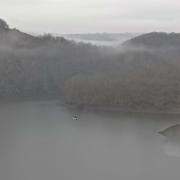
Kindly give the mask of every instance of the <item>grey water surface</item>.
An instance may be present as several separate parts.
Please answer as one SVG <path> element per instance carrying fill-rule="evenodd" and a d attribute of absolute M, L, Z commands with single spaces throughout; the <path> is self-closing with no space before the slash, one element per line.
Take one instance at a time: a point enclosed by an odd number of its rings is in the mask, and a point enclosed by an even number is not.
<path fill-rule="evenodd" d="M 93 111 L 81 111 L 77 112 L 68 110 L 59 106 L 54 102 L 27 102 L 25 103 L 17 103 L 2 105 L 0 107 L 0 179 L 3 180 L 180 180 L 180 159 L 177 154 L 179 150 L 173 148 L 158 132 L 160 130 L 180 122 L 180 115 L 132 113 Z M 78 121 L 71 120 L 74 114 L 78 115 Z"/>

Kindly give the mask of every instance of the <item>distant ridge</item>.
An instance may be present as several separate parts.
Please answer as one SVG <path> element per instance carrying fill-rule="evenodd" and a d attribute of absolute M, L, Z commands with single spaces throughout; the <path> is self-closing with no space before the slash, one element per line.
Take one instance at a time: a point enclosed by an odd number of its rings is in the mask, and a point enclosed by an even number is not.
<path fill-rule="evenodd" d="M 126 41 L 140 34 L 130 33 L 82 33 L 80 34 L 67 34 L 61 35 L 64 37 L 70 40 L 73 40 L 77 42 L 81 42 L 88 43 L 101 46 L 115 46 L 121 44 Z"/>

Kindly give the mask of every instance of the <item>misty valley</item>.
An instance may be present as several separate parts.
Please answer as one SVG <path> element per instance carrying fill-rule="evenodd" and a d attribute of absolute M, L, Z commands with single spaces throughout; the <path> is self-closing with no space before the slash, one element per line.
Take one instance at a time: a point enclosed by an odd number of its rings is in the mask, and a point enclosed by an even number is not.
<path fill-rule="evenodd" d="M 50 35 L 38 36 L 34 36 L 22 32 L 16 29 L 11 29 L 5 21 L 0 20 L 0 27 L 0 99 L 5 100 L 48 99 L 59 99 L 62 104 L 80 107 L 92 107 L 112 108 L 133 111 L 166 111 L 179 112 L 180 98 L 180 65 L 179 61 L 180 51 L 180 34 L 173 33 L 169 34 L 165 33 L 154 33 L 144 34 L 124 42 L 115 47 L 95 46 L 88 44 L 71 41 L 61 37 L 54 37 Z"/>

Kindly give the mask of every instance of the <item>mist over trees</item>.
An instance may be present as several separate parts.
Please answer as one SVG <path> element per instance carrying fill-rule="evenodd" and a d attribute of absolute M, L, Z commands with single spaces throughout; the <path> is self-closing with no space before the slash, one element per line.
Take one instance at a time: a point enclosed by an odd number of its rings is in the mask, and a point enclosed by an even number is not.
<path fill-rule="evenodd" d="M 115 48 L 107 47 L 99 47 L 88 44 L 78 43 L 73 42 L 60 37 L 54 37 L 50 35 L 38 36 L 33 36 L 22 32 L 16 29 L 10 29 L 5 21 L 0 20 L 0 99 L 7 99 L 15 98 L 20 99 L 35 99 L 39 98 L 44 99 L 48 98 L 55 99 L 59 98 L 66 104 L 71 104 L 83 106 L 113 106 L 137 109 L 172 109 L 180 105 L 180 49 L 179 34 L 152 33 L 139 36 L 130 40 Z"/>
<path fill-rule="evenodd" d="M 8 30 L 9 28 L 8 24 L 2 19 L 0 19 L 0 28 L 1 32 L 3 30 Z"/>

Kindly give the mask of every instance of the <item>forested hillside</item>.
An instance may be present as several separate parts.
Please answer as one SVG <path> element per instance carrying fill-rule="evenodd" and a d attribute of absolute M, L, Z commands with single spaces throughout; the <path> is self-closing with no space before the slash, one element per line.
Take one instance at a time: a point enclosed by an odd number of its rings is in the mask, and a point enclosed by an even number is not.
<path fill-rule="evenodd" d="M 115 48 L 107 47 L 98 47 L 87 44 L 73 42 L 60 37 L 54 37 L 50 35 L 39 36 L 37 37 L 22 32 L 16 29 L 11 29 L 4 20 L 0 20 L 0 98 L 4 100 L 12 98 L 23 99 L 50 98 L 54 99 L 60 98 L 63 103 L 84 106 L 113 106 L 136 109 L 172 109 L 180 105 L 180 48 L 179 44 L 180 34 L 175 34 L 153 33 L 143 35 L 135 38 Z"/>

